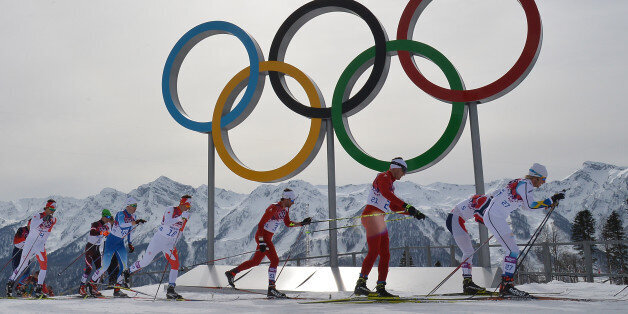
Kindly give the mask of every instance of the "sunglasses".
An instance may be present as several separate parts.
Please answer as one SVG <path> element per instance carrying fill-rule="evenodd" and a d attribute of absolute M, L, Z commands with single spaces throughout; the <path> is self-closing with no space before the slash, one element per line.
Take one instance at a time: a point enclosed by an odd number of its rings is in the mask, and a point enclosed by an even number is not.
<path fill-rule="evenodd" d="M 127 205 L 135 208 L 137 207 L 137 204 L 130 204 L 132 205 Z"/>
<path fill-rule="evenodd" d="M 56 208 L 51 207 L 47 207 L 44 209 L 47 209 L 53 212 L 57 211 L 56 210 Z"/>
<path fill-rule="evenodd" d="M 104 218 L 110 219 L 114 219 L 113 218 L 112 216 L 104 216 Z"/>

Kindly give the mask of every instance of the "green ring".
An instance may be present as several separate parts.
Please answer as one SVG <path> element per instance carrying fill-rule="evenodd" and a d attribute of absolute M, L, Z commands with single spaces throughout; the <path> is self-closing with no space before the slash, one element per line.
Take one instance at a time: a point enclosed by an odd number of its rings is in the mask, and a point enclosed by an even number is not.
<path fill-rule="evenodd" d="M 377 159 L 369 155 L 360 148 L 353 138 L 345 120 L 348 115 L 342 115 L 342 102 L 349 94 L 356 80 L 355 76 L 361 74 L 371 64 L 375 54 L 375 47 L 371 47 L 360 54 L 345 69 L 339 79 L 332 98 L 332 121 L 336 136 L 347 153 L 355 160 L 366 167 L 381 172 L 388 170 L 390 162 Z M 464 102 L 453 102 L 449 122 L 444 132 L 436 143 L 422 154 L 416 157 L 406 160 L 409 173 L 416 172 L 427 168 L 435 164 L 447 154 L 456 144 L 464 128 L 466 122 L 467 110 Z M 453 65 L 445 56 L 430 46 L 416 41 L 408 40 L 394 40 L 386 42 L 386 52 L 394 54 L 398 51 L 407 51 L 425 58 L 433 62 L 444 72 L 451 89 L 456 90 L 464 90 L 463 82 Z M 349 90 L 347 92 L 347 85 L 351 85 Z"/>

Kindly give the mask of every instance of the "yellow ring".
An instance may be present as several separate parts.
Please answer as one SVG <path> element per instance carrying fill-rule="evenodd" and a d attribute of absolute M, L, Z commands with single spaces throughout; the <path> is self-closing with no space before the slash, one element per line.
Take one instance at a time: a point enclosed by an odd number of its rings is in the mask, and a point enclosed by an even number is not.
<path fill-rule="evenodd" d="M 259 182 L 275 182 L 284 180 L 296 175 L 308 166 L 320 150 L 325 134 L 322 130 L 322 119 L 312 118 L 308 136 L 303 146 L 296 156 L 283 166 L 272 170 L 264 171 L 252 170 L 241 163 L 235 155 L 229 144 L 228 130 L 221 128 L 221 117 L 230 109 L 235 97 L 230 97 L 233 92 L 242 90 L 250 72 L 250 67 L 247 67 L 234 76 L 227 84 L 221 93 L 214 109 L 212 120 L 212 135 L 217 152 L 224 163 L 232 172 L 246 179 Z M 259 64 L 260 74 L 267 75 L 269 71 L 276 71 L 290 76 L 296 80 L 306 92 L 311 107 L 318 108 L 325 107 L 318 89 L 311 79 L 296 67 L 280 61 L 266 61 Z M 226 138 L 226 146 L 224 138 Z"/>

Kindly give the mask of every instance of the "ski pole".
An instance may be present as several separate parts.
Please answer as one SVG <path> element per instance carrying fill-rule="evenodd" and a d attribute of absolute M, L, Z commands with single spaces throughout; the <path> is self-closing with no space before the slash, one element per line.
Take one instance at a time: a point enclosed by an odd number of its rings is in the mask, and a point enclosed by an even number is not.
<path fill-rule="evenodd" d="M 155 301 L 160 287 L 163 281 L 164 276 L 169 264 L 168 261 L 167 261 L 159 283 L 154 297 L 153 299 L 153 303 Z"/>
<path fill-rule="evenodd" d="M 628 289 L 628 285 L 621 290 L 615 294 L 613 295 L 615 296 L 619 295 L 619 294 L 625 290 L 626 290 L 627 287 Z"/>
<path fill-rule="evenodd" d="M 365 215 L 349 217 L 346 217 L 333 219 L 319 220 L 313 221 L 310 223 L 317 223 L 326 222 L 337 221 L 341 220 L 354 219 L 366 217 L 380 216 L 383 215 L 396 214 L 396 212 L 386 212 L 384 213 L 380 213 Z"/>
<path fill-rule="evenodd" d="M 254 251 L 250 251 L 241 253 L 234 255 L 216 259 L 212 260 L 205 261 L 203 262 L 190 265 L 182 267 L 181 270 L 184 271 L 193 267 L 206 264 L 208 263 L 222 260 L 239 256 L 247 254 L 255 253 L 258 250 L 252 250 Z"/>
<path fill-rule="evenodd" d="M 41 237 L 37 236 L 38 237 L 34 240 L 32 245 L 31 246 L 31 247 L 26 255 L 27 258 L 23 259 L 25 260 L 21 260 L 14 272 L 16 274 L 14 278 L 16 279 L 20 278 L 20 275 L 25 271 L 27 267 L 24 267 L 23 266 L 23 263 L 28 261 L 30 264 L 30 259 L 32 259 L 32 257 L 28 258 L 32 249 L 39 239 Z M 21 269 L 22 267 L 24 268 L 22 269 Z"/>
<path fill-rule="evenodd" d="M 461 266 L 468 261 L 470 257 L 471 259 L 475 254 L 477 252 L 485 245 L 489 243 L 489 241 L 493 238 L 492 234 L 488 239 L 483 242 L 472 254 L 472 255 L 468 257 L 464 260 L 447 276 L 433 289 L 424 297 L 427 297 L 431 295 L 436 291 L 447 281 L 454 275 L 457 270 L 461 268 Z"/>
<path fill-rule="evenodd" d="M 91 245 L 87 248 L 78 256 L 68 265 L 60 272 L 59 272 L 57 276 L 59 276 L 81 257 L 82 256 L 86 254 L 86 252 L 94 246 L 97 244 L 90 243 Z M 139 225 L 135 225 L 130 232 L 131 232 Z M 89 234 L 89 230 L 88 232 L 82 235 L 81 237 L 84 235 Z"/>
<path fill-rule="evenodd" d="M 355 224 L 357 225 L 344 226 L 340 227 L 323 229 L 311 231 L 306 231 L 305 233 L 311 234 L 310 233 L 326 231 L 340 229 L 356 227 L 362 226 L 362 224 Z M 411 216 L 409 217 L 400 218 L 387 220 L 384 222 L 390 222 L 403 220 L 415 218 Z"/>
<path fill-rule="evenodd" d="M 56 275 L 59 276 L 72 265 L 82 256 L 85 255 L 88 250 L 92 248 L 95 244 L 91 243 L 90 244 L 92 245 L 87 248 L 78 256 L 68 265 L 61 271 Z"/>
<path fill-rule="evenodd" d="M 289 252 L 289 254 L 282 267 L 279 273 L 275 279 L 275 283 L 277 281 L 282 272 L 291 256 L 292 252 L 292 248 Z M 304 232 L 302 231 L 305 229 L 302 229 L 299 233 L 299 235 L 296 241 L 296 243 L 298 243 L 301 237 Z"/>
<path fill-rule="evenodd" d="M 522 253 L 517 260 L 517 262 L 515 270 L 513 274 L 513 278 L 516 278 L 515 277 L 518 273 L 519 268 L 520 268 L 532 247 L 532 246 L 536 241 L 541 232 L 535 232 L 522 251 Z M 546 223 L 547 221 L 548 220 L 544 219 L 537 230 L 541 230 Z M 553 212 L 553 208 L 551 208 L 550 211 L 546 217 L 550 217 L 548 216 Z"/>
<path fill-rule="evenodd" d="M 166 265 L 163 272 L 154 297 L 153 302 L 155 301 L 162 282 L 169 264 L 169 261 L 167 257 L 166 258 Z M 173 249 L 176 249 L 176 244 L 183 231 L 185 224 L 184 224 L 177 235 L 177 237 L 174 242 Z M 165 253 L 164 256 L 165 258 Z"/>
<path fill-rule="evenodd" d="M 522 251 L 522 253 L 517 260 L 517 266 L 513 275 L 513 279 L 520 269 L 519 265 L 521 265 L 527 256 L 532 246 L 536 241 L 541 232 L 542 229 L 549 219 L 554 210 L 558 206 L 559 202 L 558 201 L 551 205 L 549 210 L 537 229 L 535 231 L 530 239 L 526 244 L 526 245 Z M 567 190 L 563 190 L 564 193 Z"/>
<path fill-rule="evenodd" d="M 7 265 L 13 260 L 18 253 L 22 251 L 23 250 L 19 250 L 14 254 L 13 254 L 9 260 L 4 265 L 0 270 L 0 273 L 4 270 Z"/>

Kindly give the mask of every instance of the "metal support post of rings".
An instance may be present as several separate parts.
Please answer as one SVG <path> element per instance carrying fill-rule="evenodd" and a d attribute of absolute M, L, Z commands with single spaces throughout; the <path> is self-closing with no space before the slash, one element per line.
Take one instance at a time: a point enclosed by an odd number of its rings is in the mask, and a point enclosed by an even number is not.
<path fill-rule="evenodd" d="M 528 26 L 527 38 L 521 55 L 513 67 L 504 75 L 496 81 L 478 89 L 465 90 L 463 82 L 453 65 L 437 50 L 427 45 L 411 40 L 417 20 L 431 0 L 410 0 L 400 19 L 397 32 L 397 40 L 388 41 L 385 31 L 375 16 L 364 6 L 352 0 L 314 0 L 304 5 L 291 14 L 280 27 L 272 42 L 268 61 L 264 61 L 264 57 L 256 41 L 236 25 L 222 21 L 207 22 L 197 26 L 189 31 L 175 44 L 166 62 L 162 78 L 162 92 L 167 109 L 177 122 L 188 129 L 203 133 L 211 133 L 219 155 L 228 168 L 238 175 L 250 180 L 262 182 L 273 182 L 289 179 L 307 167 L 319 151 L 324 137 L 321 119 L 331 119 L 336 135 L 344 149 L 360 164 L 377 171 L 385 171 L 390 162 L 376 159 L 364 152 L 354 140 L 346 122 L 346 118 L 367 106 L 378 93 L 386 80 L 390 64 L 390 55 L 397 54 L 406 74 L 415 85 L 433 97 L 452 104 L 452 111 L 445 131 L 434 145 L 422 154 L 407 160 L 409 172 L 417 172 L 437 163 L 455 146 L 464 128 L 467 114 L 465 102 L 487 102 L 501 97 L 516 87 L 530 72 L 538 57 L 542 39 L 542 29 L 540 16 L 534 0 L 518 0 L 524 9 Z M 374 37 L 375 45 L 358 55 L 343 72 L 336 85 L 333 96 L 331 108 L 326 108 L 324 100 L 316 84 L 296 67 L 283 62 L 288 45 L 295 34 L 305 23 L 318 16 L 329 12 L 348 12 L 356 15 L 365 21 Z M 238 160 L 229 143 L 228 130 L 236 126 L 248 117 L 257 104 L 262 93 L 266 74 L 268 74 L 274 91 L 282 102 L 290 109 L 300 115 L 311 119 L 310 131 L 304 145 L 295 157 L 286 164 L 276 169 L 268 171 L 257 171 L 249 169 Z M 177 90 L 177 80 L 184 58 L 195 45 L 203 39 L 213 35 L 226 33 L 235 36 L 245 45 L 249 58 L 249 66 L 232 78 L 220 94 L 213 115 L 213 122 L 195 122 L 187 117 L 179 101 Z M 428 81 L 420 72 L 413 59 L 413 55 L 424 57 L 435 63 L 445 73 L 450 89 L 440 87 Z M 284 74 L 293 77 L 305 90 L 310 104 L 309 108 L 298 102 L 290 93 L 284 79 Z M 372 65 L 372 70 L 364 86 L 352 97 L 348 97 L 357 79 Z M 237 105 L 231 110 L 237 95 L 246 88 L 244 95 Z"/>

